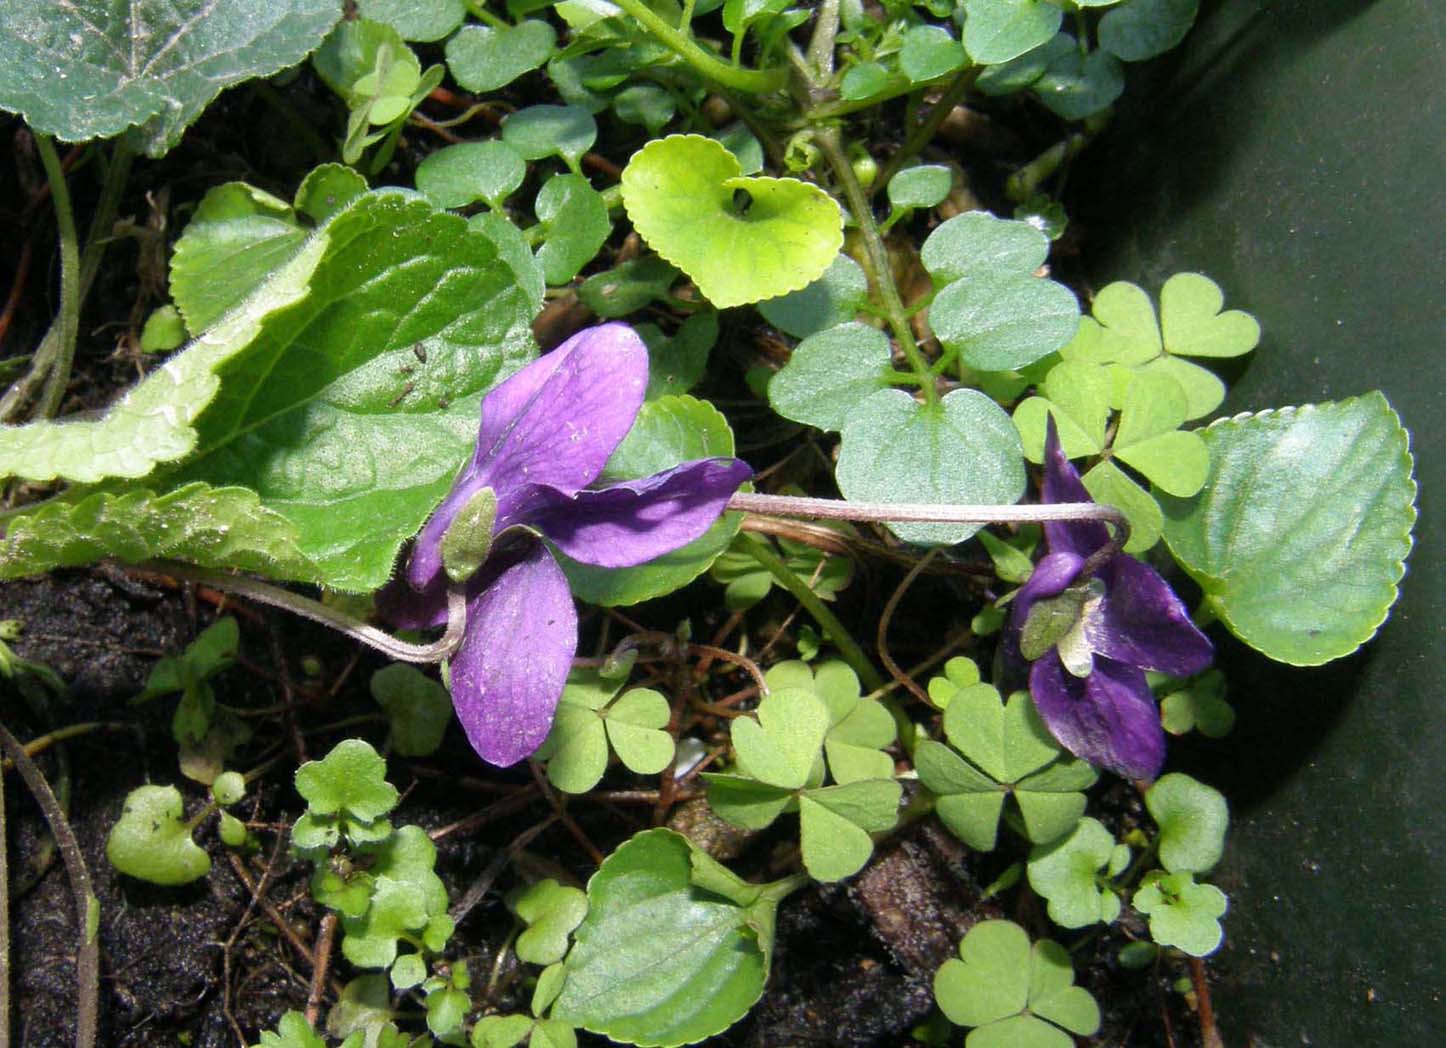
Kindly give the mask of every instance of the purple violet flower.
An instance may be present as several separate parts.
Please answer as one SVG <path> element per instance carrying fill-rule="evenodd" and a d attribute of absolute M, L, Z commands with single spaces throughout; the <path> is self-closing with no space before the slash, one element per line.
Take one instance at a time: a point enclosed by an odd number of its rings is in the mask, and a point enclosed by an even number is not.
<path fill-rule="evenodd" d="M 546 737 L 577 647 L 577 617 L 568 583 L 552 552 L 554 548 L 583 563 L 610 568 L 635 566 L 682 547 L 703 534 L 722 513 L 731 494 L 752 475 L 746 463 L 727 458 L 691 461 L 645 478 L 589 489 L 638 416 L 648 381 L 648 355 L 642 340 L 627 325 L 612 323 L 586 329 L 499 384 L 485 396 L 476 453 L 417 536 L 404 575 L 384 591 L 381 604 L 395 625 L 417 629 L 445 623 L 449 572 L 466 571 L 467 619 L 464 637 L 451 662 L 451 689 L 457 717 L 478 755 L 492 764 L 506 767 L 532 754 Z M 461 547 L 471 547 L 471 560 L 451 555 L 459 545 L 448 531 L 460 516 Z"/>
<path fill-rule="evenodd" d="M 1029 688 L 1040 716 L 1055 738 L 1074 755 L 1128 778 L 1154 779 L 1165 759 L 1165 741 L 1157 705 L 1144 673 L 1148 669 L 1183 677 L 1203 671 L 1213 659 L 1212 644 L 1191 621 L 1187 609 L 1156 570 L 1124 553 L 1114 555 L 1088 578 L 1080 578 L 1087 559 L 1109 541 L 1106 526 L 1100 520 L 1044 523 L 1046 553 L 1012 601 L 1009 642 L 1013 652 L 1031 660 Z M 1052 419 L 1048 420 L 1042 502 L 1086 502 L 1092 500 L 1060 445 Z"/>

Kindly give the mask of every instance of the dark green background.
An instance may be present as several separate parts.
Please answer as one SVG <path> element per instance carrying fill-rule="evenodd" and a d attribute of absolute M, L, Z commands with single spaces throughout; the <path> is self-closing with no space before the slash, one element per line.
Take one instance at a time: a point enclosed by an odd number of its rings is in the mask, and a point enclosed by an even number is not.
<path fill-rule="evenodd" d="M 1235 820 L 1226 859 L 1214 877 L 1232 896 L 1227 948 L 1212 961 L 1216 1005 L 1228 1045 L 1427 1046 L 1446 1042 L 1442 963 L 1446 955 L 1446 856 L 1442 769 L 1446 748 L 1441 549 L 1443 367 L 1443 128 L 1437 102 L 1446 84 L 1446 10 L 1439 0 L 1228 0 L 1208 6 L 1182 51 L 1135 74 L 1116 123 L 1088 152 L 1070 209 L 1085 229 L 1098 284 L 1123 277 L 1154 290 L 1174 271 L 1203 270 L 1225 287 L 1227 302 L 1256 314 L 1266 334 L 1232 387 L 1225 413 L 1330 399 L 1382 388 L 1414 436 L 1421 517 L 1400 601 L 1380 636 L 1361 653 L 1318 670 L 1289 670 L 1227 639 L 1220 648 L 1240 722 L 1227 741 L 1180 748 L 1181 762 L 1233 798 Z"/>

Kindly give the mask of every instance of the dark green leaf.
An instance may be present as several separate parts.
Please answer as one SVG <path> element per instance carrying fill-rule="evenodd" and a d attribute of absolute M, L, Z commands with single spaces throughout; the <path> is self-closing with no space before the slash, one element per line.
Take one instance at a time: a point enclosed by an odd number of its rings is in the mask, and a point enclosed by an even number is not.
<path fill-rule="evenodd" d="M 521 76 L 542 66 L 551 55 L 556 42 L 556 35 L 550 24 L 541 20 L 525 20 L 514 26 L 500 28 L 480 25 L 467 25 L 448 40 L 445 48 L 447 64 L 455 80 L 468 91 L 485 94 L 505 86 Z"/>

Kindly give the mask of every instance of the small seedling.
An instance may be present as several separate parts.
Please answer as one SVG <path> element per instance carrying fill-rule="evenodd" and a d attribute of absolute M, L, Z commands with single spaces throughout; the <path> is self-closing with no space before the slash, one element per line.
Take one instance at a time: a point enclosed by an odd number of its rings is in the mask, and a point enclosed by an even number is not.
<path fill-rule="evenodd" d="M 121 872 L 152 883 L 169 886 L 186 884 L 206 876 L 211 866 L 209 855 L 190 837 L 195 825 L 184 818 L 184 806 L 181 794 L 175 787 L 150 785 L 137 788 L 127 796 L 121 816 L 107 837 L 106 853 L 111 865 Z"/>
<path fill-rule="evenodd" d="M 1223 934 L 1219 919 L 1226 913 L 1228 902 L 1226 895 L 1213 885 L 1196 883 L 1192 873 L 1167 873 L 1157 870 L 1147 874 L 1132 899 L 1133 908 L 1148 916 L 1151 937 L 1161 946 L 1175 947 L 1193 956 L 1202 957 L 1214 952 L 1222 942 Z"/>
<path fill-rule="evenodd" d="M 1121 909 L 1120 898 L 1111 885 L 1111 880 L 1128 866 L 1131 849 L 1116 842 L 1112 834 L 1096 819 L 1086 817 L 1079 820 L 1072 833 L 1059 841 L 1034 848 L 1026 868 L 1030 886 L 1047 900 L 1049 917 L 1063 928 L 1077 928 L 1098 922 L 1108 924 L 1117 918 Z"/>
<path fill-rule="evenodd" d="M 586 894 L 579 889 L 561 885 L 550 877 L 515 893 L 507 899 L 509 907 L 527 926 L 517 938 L 514 948 L 519 958 L 527 963 L 545 966 L 561 961 L 566 952 L 570 935 L 586 915 L 588 906 Z"/>
<path fill-rule="evenodd" d="M 392 833 L 392 826 L 385 816 L 396 806 L 398 793 L 385 779 L 386 763 L 370 745 L 358 738 L 340 742 L 323 760 L 306 762 L 295 774 L 296 789 L 308 803 L 308 811 L 297 820 L 292 831 L 293 844 L 303 853 L 313 853 L 335 847 L 343 838 L 350 847 L 382 841 Z"/>

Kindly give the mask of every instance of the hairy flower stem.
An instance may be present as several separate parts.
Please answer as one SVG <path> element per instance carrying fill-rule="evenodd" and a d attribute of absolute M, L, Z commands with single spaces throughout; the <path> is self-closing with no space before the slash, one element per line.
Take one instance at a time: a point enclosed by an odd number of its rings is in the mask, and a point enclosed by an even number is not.
<path fill-rule="evenodd" d="M 1093 556 L 1086 566 L 1089 570 L 1118 553 L 1129 538 L 1129 524 L 1123 513 L 1112 506 L 1088 502 L 1035 505 L 989 505 L 864 502 L 739 492 L 727 503 L 730 510 L 773 516 L 844 520 L 859 522 L 928 523 L 959 523 L 978 524 L 1100 520 L 1113 527 L 1112 540 Z"/>
<path fill-rule="evenodd" d="M 739 537 L 749 553 L 764 568 L 801 604 L 818 623 L 826 637 L 838 647 L 840 655 L 870 691 L 877 691 L 886 685 L 884 679 L 870 661 L 862 648 L 825 602 L 810 588 L 806 581 L 793 572 L 769 544 L 749 533 L 743 531 Z"/>
<path fill-rule="evenodd" d="M 76 919 L 79 936 L 76 957 L 77 998 L 75 1034 L 75 1048 L 93 1048 L 97 1037 L 100 957 L 98 940 L 99 906 L 81 848 L 59 802 L 41 770 L 26 753 L 24 746 L 0 723 L 0 750 L 11 759 L 39 807 L 58 846 L 68 875 L 77 911 Z"/>
<path fill-rule="evenodd" d="M 428 645 L 413 644 L 315 600 L 273 584 L 246 576 L 210 570 L 179 562 L 155 561 L 141 566 L 148 570 L 205 585 L 294 613 L 336 630 L 398 661 L 427 664 L 440 662 L 450 657 L 461 643 L 466 623 L 466 597 L 459 586 L 448 590 L 448 621 L 444 636 Z"/>
<path fill-rule="evenodd" d="M 934 405 L 938 399 L 936 384 L 928 363 L 916 343 L 907 312 L 901 300 L 886 247 L 881 236 L 869 201 L 844 151 L 836 128 L 828 128 L 817 135 L 816 140 L 820 150 L 832 169 L 864 240 L 866 272 L 879 297 L 895 339 L 917 378 L 927 404 Z"/>
<path fill-rule="evenodd" d="M 687 33 L 681 32 L 657 14 L 642 0 L 616 0 L 617 6 L 630 15 L 662 43 L 681 57 L 703 78 L 733 90 L 751 94 L 765 94 L 782 88 L 787 80 L 787 70 L 782 68 L 761 70 L 743 69 L 725 62 L 698 45 Z"/>

